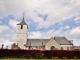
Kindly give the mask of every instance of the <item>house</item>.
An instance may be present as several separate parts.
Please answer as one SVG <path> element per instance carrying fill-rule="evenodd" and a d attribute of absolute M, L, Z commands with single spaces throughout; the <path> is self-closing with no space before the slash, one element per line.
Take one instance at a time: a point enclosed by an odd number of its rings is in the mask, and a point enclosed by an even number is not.
<path fill-rule="evenodd" d="M 28 36 L 28 25 L 25 23 L 24 18 L 23 16 L 22 22 L 21 22 L 18 24 L 17 25 L 16 32 L 15 43 L 19 45 L 16 47 L 20 47 L 20 49 L 25 49 L 29 50 L 27 49 L 34 50 L 32 49 L 39 50 L 71 50 L 71 47 L 73 47 L 73 45 L 70 40 L 69 40 L 65 37 L 53 37 L 55 38 L 51 37 L 50 39 L 41 39 L 43 38 L 39 39 L 34 38 L 36 39 L 29 39 Z M 15 44 L 14 46 L 16 46 Z M 13 46 L 13 48 L 14 48 L 14 47 Z"/>

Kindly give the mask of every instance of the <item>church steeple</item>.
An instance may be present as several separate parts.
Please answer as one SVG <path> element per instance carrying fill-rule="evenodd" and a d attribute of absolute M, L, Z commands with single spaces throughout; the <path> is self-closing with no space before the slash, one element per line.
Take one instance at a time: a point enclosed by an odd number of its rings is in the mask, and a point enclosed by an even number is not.
<path fill-rule="evenodd" d="M 23 23 L 24 21 L 24 15 L 22 21 Z"/>
<path fill-rule="evenodd" d="M 24 16 L 23 14 L 23 18 L 21 23 L 17 24 L 18 25 L 27 25 L 24 20 Z"/>
<path fill-rule="evenodd" d="M 28 34 L 28 25 L 25 23 L 24 18 L 24 14 L 22 20 L 19 24 L 17 24 L 16 34 L 15 43 L 18 43 L 18 46 L 22 49 L 24 49 L 24 44 L 28 43 L 27 42 Z"/>

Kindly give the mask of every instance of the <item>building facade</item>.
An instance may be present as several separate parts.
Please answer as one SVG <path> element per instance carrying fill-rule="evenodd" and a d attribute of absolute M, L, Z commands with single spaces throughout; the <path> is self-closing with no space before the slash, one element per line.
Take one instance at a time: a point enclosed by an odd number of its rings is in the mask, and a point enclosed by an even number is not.
<path fill-rule="evenodd" d="M 26 23 L 25 24 L 24 17 L 23 18 L 21 23 L 17 24 L 17 28 L 16 28 L 16 37 L 15 37 L 15 44 L 18 46 L 18 48 L 20 48 L 20 49 L 26 49 L 29 50 L 30 49 L 30 50 L 33 50 L 34 49 L 34 50 L 61 50 L 62 49 L 62 50 L 71 50 L 71 47 L 73 47 L 73 44 L 71 43 L 71 41 L 68 40 L 66 37 L 55 37 L 53 38 L 52 36 L 50 39 L 42 39 L 42 38 L 41 39 L 30 39 L 28 38 L 28 25 Z M 14 47 L 14 46 L 13 46 Z M 13 49 L 14 49 L 14 48 Z"/>

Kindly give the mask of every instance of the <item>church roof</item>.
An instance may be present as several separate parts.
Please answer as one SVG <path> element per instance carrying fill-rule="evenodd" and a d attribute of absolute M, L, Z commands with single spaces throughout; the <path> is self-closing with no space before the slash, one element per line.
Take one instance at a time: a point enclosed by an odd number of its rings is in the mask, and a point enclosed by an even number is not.
<path fill-rule="evenodd" d="M 61 45 L 72 45 L 72 43 L 65 37 L 54 37 L 54 40 Z"/>
<path fill-rule="evenodd" d="M 24 20 L 24 18 L 23 16 L 22 22 L 21 22 L 18 24 L 16 25 L 27 25 Z"/>
<path fill-rule="evenodd" d="M 47 44 L 50 39 L 27 39 L 27 44 L 26 42 L 25 46 L 42 46 L 43 44 L 43 46 Z M 63 45 L 72 45 L 72 43 L 64 37 L 54 37 L 54 39 L 58 44 Z"/>
<path fill-rule="evenodd" d="M 34 46 L 41 46 L 44 45 L 42 46 L 46 45 L 46 43 L 51 39 L 27 39 L 27 42 L 25 46 L 31 46 L 29 45 Z"/>

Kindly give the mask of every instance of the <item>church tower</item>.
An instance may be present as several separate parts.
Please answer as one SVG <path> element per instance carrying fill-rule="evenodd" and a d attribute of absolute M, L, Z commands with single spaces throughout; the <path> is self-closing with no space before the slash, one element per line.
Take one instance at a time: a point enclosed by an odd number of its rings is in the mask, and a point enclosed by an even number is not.
<path fill-rule="evenodd" d="M 24 18 L 23 16 L 22 22 L 18 24 L 17 25 L 16 31 L 16 35 L 15 39 L 16 37 L 15 43 L 22 49 L 24 49 L 24 44 L 28 43 L 27 42 L 28 34 L 27 30 L 28 32 L 28 25 L 25 23 Z"/>

